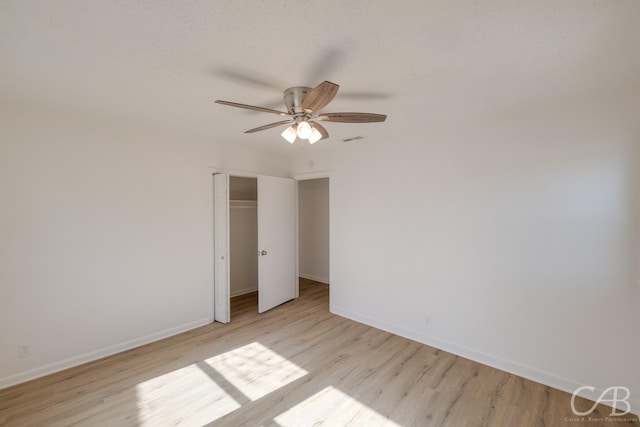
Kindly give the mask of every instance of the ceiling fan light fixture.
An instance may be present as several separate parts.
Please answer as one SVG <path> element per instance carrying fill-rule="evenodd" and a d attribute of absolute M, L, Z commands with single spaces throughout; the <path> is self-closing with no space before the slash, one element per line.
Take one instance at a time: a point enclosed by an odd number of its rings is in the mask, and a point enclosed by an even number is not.
<path fill-rule="evenodd" d="M 322 134 L 314 127 L 312 127 L 311 134 L 308 139 L 309 143 L 312 144 L 313 144 L 321 139 L 322 139 Z"/>
<path fill-rule="evenodd" d="M 294 143 L 297 136 L 297 134 L 296 129 L 292 126 L 290 126 L 282 132 L 281 136 L 290 143 L 292 144 Z"/>
<path fill-rule="evenodd" d="M 284 125 L 291 125 L 280 135 L 292 145 L 297 139 L 308 140 L 310 144 L 329 138 L 329 133 L 319 121 L 346 123 L 367 123 L 382 122 L 386 121 L 386 115 L 380 114 L 353 112 L 325 113 L 319 112 L 333 100 L 337 93 L 339 85 L 325 80 L 314 88 L 303 86 L 290 87 L 284 91 L 284 100 L 286 111 L 280 111 L 268 108 L 228 101 L 216 100 L 216 103 L 237 108 L 274 114 L 287 119 L 264 125 L 244 131 L 248 134 L 263 131 Z"/>
<path fill-rule="evenodd" d="M 308 122 L 304 121 L 303 121 L 298 124 L 297 129 L 297 136 L 301 139 L 308 139 L 312 134 L 312 128 Z"/>

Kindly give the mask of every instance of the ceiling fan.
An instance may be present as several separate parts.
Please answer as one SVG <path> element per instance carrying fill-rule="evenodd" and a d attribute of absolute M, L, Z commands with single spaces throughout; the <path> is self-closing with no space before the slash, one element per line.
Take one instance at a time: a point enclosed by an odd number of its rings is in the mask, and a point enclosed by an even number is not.
<path fill-rule="evenodd" d="M 214 102 L 224 105 L 251 110 L 276 114 L 287 119 L 248 130 L 244 133 L 252 133 L 287 124 L 290 126 L 281 134 L 289 143 L 293 144 L 297 138 L 304 140 L 308 140 L 310 144 L 329 137 L 327 130 L 318 121 L 349 123 L 361 123 L 384 122 L 387 115 L 368 113 L 345 112 L 335 113 L 318 113 L 330 103 L 338 92 L 340 86 L 327 80 L 312 89 L 308 87 L 292 87 L 284 90 L 284 102 L 288 112 L 262 107 L 220 100 Z"/>

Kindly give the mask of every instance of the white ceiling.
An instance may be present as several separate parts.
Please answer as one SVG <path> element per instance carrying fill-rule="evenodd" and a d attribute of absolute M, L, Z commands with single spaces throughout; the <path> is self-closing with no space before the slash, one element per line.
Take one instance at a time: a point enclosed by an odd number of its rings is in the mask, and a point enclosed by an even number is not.
<path fill-rule="evenodd" d="M 278 116 L 241 110 L 214 104 L 219 99 L 283 109 L 279 104 L 283 88 L 300 85 L 313 86 L 326 79 L 342 85 L 339 94 L 326 111 L 351 111 L 388 114 L 387 123 L 363 124 L 326 123 L 332 138 L 312 147 L 321 151 L 344 143 L 340 139 L 358 136 L 380 141 L 416 137 L 415 132 L 498 116 L 512 110 L 632 92 L 640 95 L 640 0 L 423 1 L 288 1 L 284 0 L 162 1 L 153 0 L 85 1 L 3 1 L 0 5 L 0 101 L 66 110 L 71 113 L 130 120 L 232 143 L 287 154 L 297 150 L 280 137 L 281 128 L 246 135 L 242 131 L 282 119 Z"/>

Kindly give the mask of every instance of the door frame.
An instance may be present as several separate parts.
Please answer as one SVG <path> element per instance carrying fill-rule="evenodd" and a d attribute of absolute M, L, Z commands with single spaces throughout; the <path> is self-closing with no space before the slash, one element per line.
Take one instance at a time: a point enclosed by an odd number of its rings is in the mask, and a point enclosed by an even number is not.
<path fill-rule="evenodd" d="M 214 232 L 215 216 L 214 180 L 213 175 L 221 173 L 236 177 L 255 178 L 257 179 L 258 175 L 264 175 L 294 179 L 295 225 L 295 271 L 296 277 L 299 277 L 299 258 L 298 227 L 298 180 L 296 177 L 267 174 L 253 171 L 230 169 L 215 167 L 207 167 L 211 177 L 210 182 L 211 218 L 212 221 L 211 244 L 212 251 L 211 262 L 212 273 L 210 291 L 210 313 L 209 317 L 211 323 L 215 322 L 215 234 Z M 299 286 L 296 286 L 295 295 L 295 299 L 299 298 Z"/>
<path fill-rule="evenodd" d="M 213 298 L 216 303 L 216 299 L 226 295 L 227 302 L 218 300 L 213 309 L 214 320 L 222 323 L 226 323 L 230 322 L 230 242 L 230 203 L 229 199 L 230 181 L 230 176 L 222 173 L 213 174 L 214 186 L 214 228 L 213 232 L 214 240 L 214 285 Z M 225 269 L 223 278 L 220 277 L 216 268 L 221 266 L 222 263 Z M 223 220 L 218 222 L 220 211 L 222 211 Z M 217 203 L 223 201 L 223 209 L 221 210 Z M 217 178 L 221 178 L 221 182 L 216 182 Z"/>

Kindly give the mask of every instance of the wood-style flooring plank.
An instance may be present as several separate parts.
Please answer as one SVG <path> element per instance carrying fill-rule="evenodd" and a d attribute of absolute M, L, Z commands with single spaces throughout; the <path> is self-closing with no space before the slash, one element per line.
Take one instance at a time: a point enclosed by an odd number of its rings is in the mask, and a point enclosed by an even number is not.
<path fill-rule="evenodd" d="M 542 385 L 329 313 L 328 296 L 329 286 L 305 279 L 300 279 L 300 298 L 262 314 L 257 314 L 257 293 L 233 297 L 231 304 L 232 322 L 225 325 L 216 323 L 0 391 L 0 426 L 261 426 L 294 427 L 307 426 L 548 426 L 613 425 L 605 420 L 611 409 L 600 405 L 585 422 L 571 422 L 570 395 Z M 636 416 L 627 415 L 628 422 L 615 422 L 616 426 L 639 425 Z M 590 408 L 590 403 L 579 399 L 581 407 Z"/>

